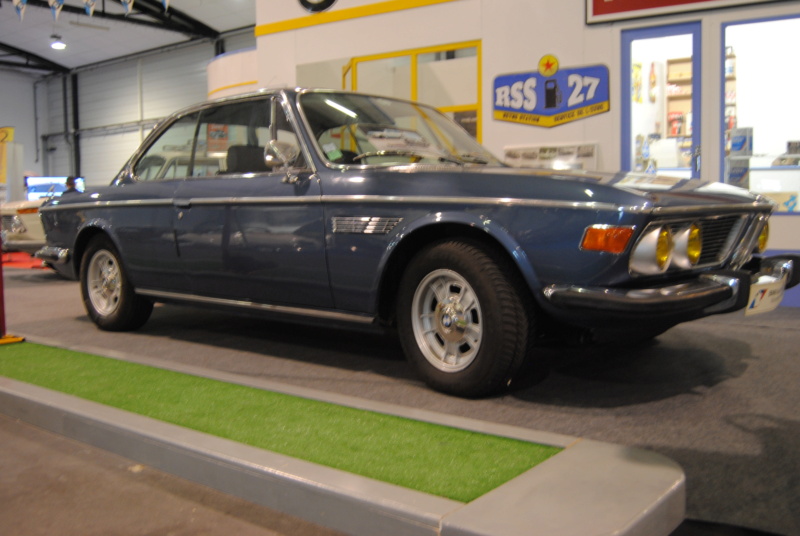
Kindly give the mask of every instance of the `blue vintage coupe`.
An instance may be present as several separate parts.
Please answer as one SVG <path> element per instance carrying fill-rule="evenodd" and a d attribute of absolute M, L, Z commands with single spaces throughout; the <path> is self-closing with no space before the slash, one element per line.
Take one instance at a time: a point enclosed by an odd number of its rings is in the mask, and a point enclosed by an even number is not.
<path fill-rule="evenodd" d="M 275 90 L 200 104 L 173 115 L 154 130 L 109 186 L 53 200 L 41 209 L 48 245 L 37 254 L 67 276 L 79 278 L 87 314 L 103 330 L 133 330 L 146 323 L 156 301 L 180 302 L 289 317 L 396 327 L 408 359 L 429 386 L 464 397 L 496 393 L 510 384 L 527 360 L 536 360 L 536 344 L 555 336 L 628 340 L 652 337 L 681 322 L 719 313 L 768 311 L 779 305 L 784 289 L 799 283 L 798 257 L 762 258 L 773 203 L 764 198 L 723 184 L 645 176 L 509 168 L 500 162 L 453 122 L 429 106 L 396 99 L 330 90 Z"/>

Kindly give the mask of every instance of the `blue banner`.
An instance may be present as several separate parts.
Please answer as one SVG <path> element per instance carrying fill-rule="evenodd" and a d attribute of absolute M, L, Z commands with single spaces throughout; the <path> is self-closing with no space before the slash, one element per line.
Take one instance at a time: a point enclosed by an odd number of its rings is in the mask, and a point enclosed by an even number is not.
<path fill-rule="evenodd" d="M 551 56 L 545 56 L 540 64 L 540 71 L 497 76 L 494 81 L 494 119 L 499 120 L 545 127 L 551 127 L 590 117 L 610 110 L 609 84 L 609 69 L 603 65 L 564 69 L 558 69 L 557 60 Z"/>

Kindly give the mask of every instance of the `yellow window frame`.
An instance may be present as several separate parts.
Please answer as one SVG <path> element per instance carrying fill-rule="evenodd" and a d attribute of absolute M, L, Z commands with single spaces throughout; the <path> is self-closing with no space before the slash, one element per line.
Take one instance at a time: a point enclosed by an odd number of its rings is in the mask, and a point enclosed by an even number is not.
<path fill-rule="evenodd" d="M 351 79 L 351 90 L 358 91 L 358 65 L 366 62 L 406 57 L 410 57 L 410 90 L 411 100 L 418 100 L 419 89 L 418 80 L 419 56 L 425 54 L 475 48 L 477 56 L 476 80 L 477 96 L 477 102 L 438 108 L 443 113 L 474 111 L 476 115 L 476 138 L 480 143 L 482 136 L 482 43 L 481 39 L 448 44 L 410 49 L 386 53 L 362 56 L 351 58 L 350 62 L 343 67 L 342 76 L 342 88 L 347 89 L 348 75 Z"/>

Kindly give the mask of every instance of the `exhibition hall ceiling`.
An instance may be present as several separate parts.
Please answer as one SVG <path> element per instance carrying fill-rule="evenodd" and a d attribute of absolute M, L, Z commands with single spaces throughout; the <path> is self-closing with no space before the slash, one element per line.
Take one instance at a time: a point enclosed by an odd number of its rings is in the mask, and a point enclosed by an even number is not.
<path fill-rule="evenodd" d="M 255 0 L 169 0 L 166 10 L 161 0 L 134 0 L 128 14 L 124 5 L 131 0 L 95 0 L 93 16 L 86 14 L 84 0 L 65 0 L 57 18 L 46 0 L 0 0 L 0 71 L 9 70 L 25 72 L 33 76 L 41 76 L 87 66 L 145 51 L 202 39 L 213 40 L 221 34 L 238 30 L 251 31 L 255 23 Z M 51 48 L 51 44 L 56 38 L 67 45 L 62 51 Z M 24 3 L 25 7 L 21 20 L 18 8 Z"/>

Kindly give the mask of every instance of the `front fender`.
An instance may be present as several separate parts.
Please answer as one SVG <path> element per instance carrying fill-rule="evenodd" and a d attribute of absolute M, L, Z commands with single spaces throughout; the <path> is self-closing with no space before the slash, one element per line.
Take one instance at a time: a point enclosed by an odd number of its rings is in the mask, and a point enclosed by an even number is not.
<path fill-rule="evenodd" d="M 393 303 L 393 298 L 405 267 L 415 254 L 430 243 L 444 239 L 468 238 L 483 242 L 503 252 L 514 265 L 529 288 L 535 292 L 542 287 L 527 255 L 518 242 L 500 223 L 488 216 L 463 212 L 439 212 L 422 216 L 411 221 L 404 221 L 396 228 L 378 265 L 376 285 L 378 289 L 376 307 L 382 317 L 391 316 L 391 307 L 386 302 Z"/>
<path fill-rule="evenodd" d="M 109 223 L 105 219 L 95 218 L 81 223 L 78 227 L 74 243 L 71 249 L 71 262 L 75 275 L 79 277 L 80 273 L 80 267 L 84 253 L 91 239 L 99 234 L 105 234 L 112 242 L 119 252 L 120 248 L 118 241 L 114 235 L 109 231 L 110 227 Z"/>

